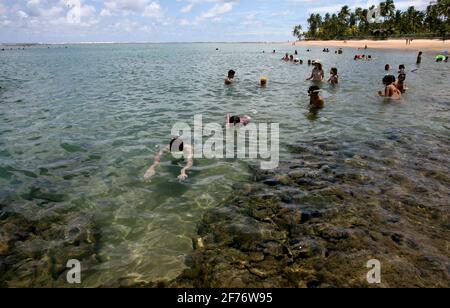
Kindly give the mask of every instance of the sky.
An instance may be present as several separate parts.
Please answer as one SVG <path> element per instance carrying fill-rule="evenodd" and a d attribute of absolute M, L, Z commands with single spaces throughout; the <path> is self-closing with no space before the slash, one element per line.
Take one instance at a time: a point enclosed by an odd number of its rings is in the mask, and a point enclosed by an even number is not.
<path fill-rule="evenodd" d="M 91 42 L 269 42 L 293 40 L 292 29 L 294 25 L 301 24 L 306 31 L 307 26 L 306 21 L 310 13 L 336 12 L 344 5 L 348 5 L 352 8 L 357 7 L 367 8 L 374 4 L 380 4 L 375 0 L 243 0 L 68 0 L 0 0 L 0 43 L 68 43 Z M 396 5 L 400 10 L 412 5 L 423 9 L 428 4 L 428 0 L 397 0 Z"/>

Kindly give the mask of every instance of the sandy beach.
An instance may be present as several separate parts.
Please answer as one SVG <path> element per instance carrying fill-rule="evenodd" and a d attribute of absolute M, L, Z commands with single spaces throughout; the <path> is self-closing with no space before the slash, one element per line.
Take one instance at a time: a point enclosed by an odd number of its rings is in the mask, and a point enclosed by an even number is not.
<path fill-rule="evenodd" d="M 435 40 L 429 39 L 421 39 L 413 40 L 411 44 L 407 45 L 405 39 L 392 39 L 390 40 L 382 40 L 378 41 L 370 40 L 362 40 L 340 41 L 335 40 L 325 41 L 303 41 L 295 42 L 296 46 L 315 46 L 338 47 L 364 48 L 367 44 L 368 48 L 387 49 L 403 49 L 412 50 L 435 51 L 450 50 L 450 41 Z"/>

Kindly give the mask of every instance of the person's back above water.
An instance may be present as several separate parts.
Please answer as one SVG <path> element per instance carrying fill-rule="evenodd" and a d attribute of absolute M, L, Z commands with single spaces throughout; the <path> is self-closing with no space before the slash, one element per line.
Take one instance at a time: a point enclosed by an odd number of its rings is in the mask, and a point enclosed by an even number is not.
<path fill-rule="evenodd" d="M 246 126 L 249 124 L 250 124 L 251 119 L 249 116 L 243 115 L 236 115 L 232 116 L 229 114 L 227 114 L 227 118 L 226 123 L 227 128 L 236 128 L 242 126 Z"/>
<path fill-rule="evenodd" d="M 234 81 L 235 76 L 235 72 L 234 70 L 231 70 L 228 72 L 228 76 L 225 80 L 225 84 L 227 85 L 231 85 Z"/>
<path fill-rule="evenodd" d="M 315 109 L 323 109 L 324 107 L 324 102 L 323 98 L 319 95 L 320 91 L 320 88 L 317 86 L 311 86 L 308 91 L 308 95 L 310 96 L 310 108 Z"/>
<path fill-rule="evenodd" d="M 395 99 L 400 99 L 401 97 L 401 93 L 396 86 L 396 80 L 394 76 L 392 75 L 386 75 L 383 79 L 382 81 L 385 86 L 384 94 L 383 91 L 379 91 L 378 94 L 383 97 Z"/>

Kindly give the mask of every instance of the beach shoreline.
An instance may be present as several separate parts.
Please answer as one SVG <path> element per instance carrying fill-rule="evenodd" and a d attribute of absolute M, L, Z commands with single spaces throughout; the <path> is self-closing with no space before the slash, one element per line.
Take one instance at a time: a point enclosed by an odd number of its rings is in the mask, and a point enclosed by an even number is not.
<path fill-rule="evenodd" d="M 422 50 L 423 51 L 441 51 L 450 49 L 450 41 L 446 41 L 435 39 L 414 39 L 410 44 L 406 45 L 406 39 L 391 39 L 387 40 L 350 40 L 346 41 L 338 40 L 332 40 L 326 41 L 322 40 L 314 41 L 300 41 L 294 42 L 295 46 L 312 46 L 335 47 L 363 48 L 367 45 L 368 48 L 375 49 L 398 49 L 416 51 Z"/>

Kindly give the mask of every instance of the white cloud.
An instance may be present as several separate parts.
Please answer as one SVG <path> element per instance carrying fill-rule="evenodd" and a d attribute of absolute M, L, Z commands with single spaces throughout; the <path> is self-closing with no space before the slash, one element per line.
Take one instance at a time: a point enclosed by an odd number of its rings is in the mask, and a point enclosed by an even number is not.
<path fill-rule="evenodd" d="M 200 14 L 200 15 L 195 18 L 195 23 L 199 23 L 205 20 L 210 19 L 215 20 L 222 15 L 232 11 L 233 9 L 234 2 L 226 2 L 222 4 L 217 4 L 215 5 L 210 9 Z"/>
<path fill-rule="evenodd" d="M 193 8 L 194 5 L 192 4 L 193 3 L 189 4 L 181 9 L 180 12 L 186 14 L 191 12 Z"/>

